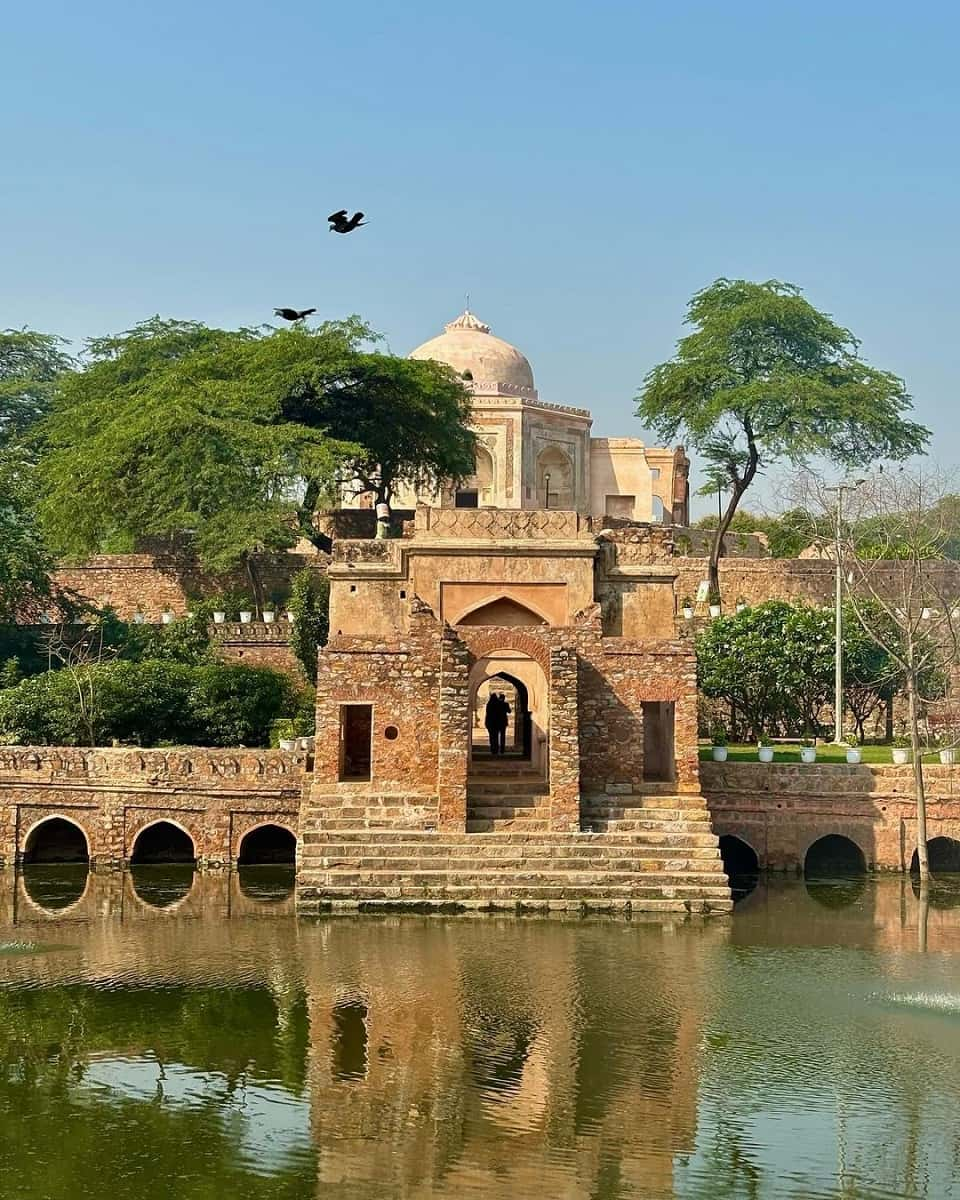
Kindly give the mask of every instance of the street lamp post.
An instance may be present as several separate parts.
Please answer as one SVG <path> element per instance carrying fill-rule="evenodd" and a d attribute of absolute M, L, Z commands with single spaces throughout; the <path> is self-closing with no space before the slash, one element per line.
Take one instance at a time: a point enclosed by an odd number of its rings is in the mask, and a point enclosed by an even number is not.
<path fill-rule="evenodd" d="M 825 493 L 836 493 L 835 522 L 835 556 L 836 560 L 835 577 L 835 683 L 834 706 L 834 734 L 833 745 L 843 745 L 843 668 L 842 651 L 843 629 L 842 598 L 843 577 L 842 550 L 842 517 L 843 495 L 845 491 L 856 491 L 865 481 L 860 479 L 824 488 Z"/>
<path fill-rule="evenodd" d="M 549 489 L 551 476 L 549 472 L 545 472 L 544 476 L 545 490 L 545 508 L 549 510 L 549 504 L 550 500 Z"/>

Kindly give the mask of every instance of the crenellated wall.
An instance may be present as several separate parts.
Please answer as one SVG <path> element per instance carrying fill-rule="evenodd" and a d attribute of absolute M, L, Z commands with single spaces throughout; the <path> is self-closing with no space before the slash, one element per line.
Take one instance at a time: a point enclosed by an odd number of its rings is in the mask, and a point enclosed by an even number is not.
<path fill-rule="evenodd" d="M 201 865 L 223 865 L 236 861 L 242 839 L 251 830 L 263 824 L 279 824 L 297 835 L 303 773 L 308 764 L 306 754 L 279 751 L 183 747 L 164 749 L 33 747 L 0 746 L 0 864 L 8 865 L 22 858 L 31 829 L 49 817 L 63 817 L 80 827 L 86 837 L 91 860 L 100 865 L 118 865 L 129 860 L 136 837 L 147 826 L 162 819 L 174 822 L 192 838 Z"/>

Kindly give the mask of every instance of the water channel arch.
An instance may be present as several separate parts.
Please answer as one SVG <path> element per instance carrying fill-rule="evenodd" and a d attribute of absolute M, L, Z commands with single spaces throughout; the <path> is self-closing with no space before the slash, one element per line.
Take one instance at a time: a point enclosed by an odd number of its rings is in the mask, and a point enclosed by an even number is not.
<path fill-rule="evenodd" d="M 758 873 L 760 869 L 759 858 L 753 847 L 744 839 L 735 835 L 724 835 L 719 837 L 719 848 L 725 871 L 728 875 L 748 875 Z"/>
<path fill-rule="evenodd" d="M 75 820 L 59 815 L 52 815 L 42 819 L 32 826 L 25 839 L 22 860 L 24 864 L 89 863 L 89 841 L 84 830 Z"/>
<path fill-rule="evenodd" d="M 243 836 L 240 842 L 237 858 L 238 865 L 292 865 L 296 862 L 297 836 L 287 827 L 275 822 L 267 822 L 249 829 Z"/>
<path fill-rule="evenodd" d="M 930 869 L 933 874 L 949 874 L 960 873 L 960 840 L 948 837 L 940 836 L 928 840 L 927 845 Z M 918 853 L 915 849 L 910 864 L 910 874 L 919 874 L 919 858 Z"/>
<path fill-rule="evenodd" d="M 803 867 L 804 877 L 808 879 L 824 879 L 838 876 L 847 877 L 865 875 L 867 870 L 865 855 L 857 843 L 845 836 L 837 834 L 829 834 L 815 840 L 806 851 Z"/>
<path fill-rule="evenodd" d="M 155 864 L 195 864 L 197 856 L 194 840 L 187 830 L 177 823 L 168 819 L 159 819 L 144 826 L 136 835 L 130 852 L 130 863 L 134 865 Z"/>

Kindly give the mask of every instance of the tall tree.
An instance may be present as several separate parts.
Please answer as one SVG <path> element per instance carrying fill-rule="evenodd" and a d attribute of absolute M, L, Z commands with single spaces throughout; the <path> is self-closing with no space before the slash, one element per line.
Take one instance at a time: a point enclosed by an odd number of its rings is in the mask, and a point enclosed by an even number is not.
<path fill-rule="evenodd" d="M 65 341 L 55 335 L 27 329 L 16 330 L 0 330 L 0 448 L 8 446 L 19 439 L 47 412 L 57 380 L 65 372 L 75 366 L 75 360 L 64 351 Z"/>
<path fill-rule="evenodd" d="M 255 564 L 258 555 L 289 549 L 301 535 L 323 549 L 329 544 L 315 527 L 315 513 L 333 500 L 339 483 L 365 464 L 388 491 L 396 479 L 460 474 L 464 459 L 461 444 L 471 443 L 463 387 L 444 369 L 364 351 L 372 332 L 356 317 L 311 328 L 216 330 L 197 323 L 154 319 L 120 335 L 89 342 L 87 368 L 67 378 L 42 429 L 45 440 L 40 510 L 45 529 L 59 554 L 90 554 L 116 538 L 129 542 L 147 534 L 171 538 L 189 534 L 204 564 L 218 573 L 243 565 L 259 603 L 262 599 Z M 440 427 L 455 426 L 439 449 Z"/>
<path fill-rule="evenodd" d="M 688 306 L 686 321 L 695 330 L 680 340 L 675 358 L 651 369 L 638 398 L 637 416 L 668 441 L 682 434 L 707 463 L 708 487 L 727 492 L 726 506 L 715 530 L 709 562 L 710 590 L 719 598 L 719 561 L 723 551 L 723 538 L 755 476 L 782 458 L 798 465 L 819 456 L 845 467 L 865 466 L 883 459 L 900 460 L 924 450 L 930 431 L 903 417 L 913 406 L 901 378 L 863 363 L 854 336 L 808 302 L 795 285 L 773 281 L 761 283 L 721 278 L 695 295 Z"/>

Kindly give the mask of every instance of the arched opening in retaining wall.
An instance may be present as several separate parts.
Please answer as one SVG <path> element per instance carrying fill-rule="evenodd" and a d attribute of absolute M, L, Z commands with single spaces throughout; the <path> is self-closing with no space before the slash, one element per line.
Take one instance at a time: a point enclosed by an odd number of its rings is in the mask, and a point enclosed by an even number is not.
<path fill-rule="evenodd" d="M 145 827 L 137 836 L 133 845 L 129 861 L 134 865 L 181 864 L 195 865 L 196 861 L 196 852 L 193 840 L 185 831 L 172 822 L 161 820 Z"/>
<path fill-rule="evenodd" d="M 856 903 L 862 896 L 866 887 L 866 859 L 858 845 L 850 839 L 840 835 L 828 835 L 817 840 L 808 848 L 804 861 L 804 872 L 808 896 L 822 906 L 828 908 L 844 908 Z"/>
<path fill-rule="evenodd" d="M 265 824 L 248 832 L 241 841 L 238 856 L 238 866 L 258 865 L 295 865 L 297 842 L 296 836 L 288 829 L 276 824 Z"/>
<path fill-rule="evenodd" d="M 24 864 L 89 864 L 89 850 L 87 838 L 82 828 L 73 821 L 60 817 L 50 817 L 40 822 L 30 830 L 25 843 L 22 860 Z"/>
<path fill-rule="evenodd" d="M 937 837 L 927 841 L 929 862 L 931 873 L 938 874 L 960 874 L 960 841 L 947 837 Z M 910 866 L 911 874 L 919 874 L 919 862 L 918 853 L 915 849 Z"/>
<path fill-rule="evenodd" d="M 866 875 L 866 862 L 864 854 L 856 843 L 844 836 L 831 834 L 818 839 L 808 848 L 804 861 L 804 878 L 819 880 L 841 877 L 853 877 Z"/>
<path fill-rule="evenodd" d="M 759 879 L 759 862 L 757 854 L 747 842 L 733 834 L 719 837 L 719 847 L 724 869 L 729 878 L 734 901 L 742 899 L 755 890 Z"/>

